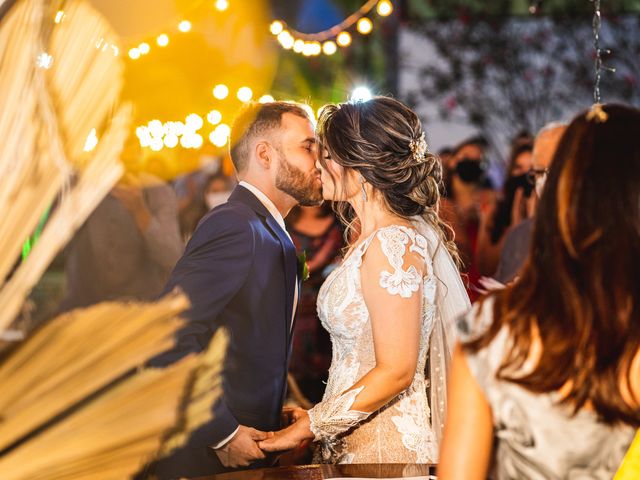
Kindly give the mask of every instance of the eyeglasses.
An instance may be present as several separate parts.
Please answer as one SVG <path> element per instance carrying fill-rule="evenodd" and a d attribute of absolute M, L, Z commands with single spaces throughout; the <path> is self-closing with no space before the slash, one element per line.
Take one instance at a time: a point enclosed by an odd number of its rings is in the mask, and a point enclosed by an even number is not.
<path fill-rule="evenodd" d="M 538 169 L 532 168 L 527 173 L 527 180 L 533 185 L 535 185 L 537 179 L 541 177 L 545 176 L 548 174 L 549 170 L 545 168 Z"/>

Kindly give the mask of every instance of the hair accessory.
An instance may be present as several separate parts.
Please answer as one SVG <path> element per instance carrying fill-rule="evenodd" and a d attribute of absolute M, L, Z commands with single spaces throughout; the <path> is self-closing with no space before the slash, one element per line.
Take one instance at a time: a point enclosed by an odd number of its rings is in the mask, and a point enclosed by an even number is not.
<path fill-rule="evenodd" d="M 409 145 L 414 159 L 417 164 L 425 163 L 428 151 L 428 146 L 425 139 L 425 134 L 423 131 L 421 135 L 418 140 L 412 140 Z"/>
<path fill-rule="evenodd" d="M 603 123 L 607 121 L 609 115 L 605 112 L 601 103 L 594 103 L 589 111 L 586 116 L 587 121 L 594 121 L 597 123 Z"/>

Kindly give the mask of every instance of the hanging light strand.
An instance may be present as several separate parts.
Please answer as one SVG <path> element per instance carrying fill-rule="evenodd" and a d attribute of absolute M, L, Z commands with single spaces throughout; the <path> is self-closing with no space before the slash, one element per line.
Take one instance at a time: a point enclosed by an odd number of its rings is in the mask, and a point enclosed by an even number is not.
<path fill-rule="evenodd" d="M 593 95 L 595 104 L 601 104 L 601 96 L 600 87 L 602 72 L 605 71 L 615 73 L 615 68 L 604 66 L 602 59 L 602 54 L 607 55 L 612 52 L 608 49 L 601 48 L 600 38 L 601 26 L 601 0 L 592 0 L 594 3 L 594 13 L 592 25 L 594 37 L 595 59 L 595 73 L 594 90 Z"/>
<path fill-rule="evenodd" d="M 347 31 L 356 25 L 359 32 L 364 35 L 369 34 L 372 28 L 372 23 L 366 16 L 375 9 L 380 16 L 389 16 L 393 10 L 393 3 L 389 0 L 369 0 L 361 7 L 338 24 L 328 29 L 314 33 L 304 33 L 291 28 L 283 20 L 276 20 L 270 24 L 270 30 L 284 49 L 290 50 L 308 56 L 317 55 L 322 51 L 329 56 L 335 52 L 333 48 L 336 43 L 343 48 L 351 44 L 351 37 Z M 323 42 L 322 49 L 318 48 Z"/>

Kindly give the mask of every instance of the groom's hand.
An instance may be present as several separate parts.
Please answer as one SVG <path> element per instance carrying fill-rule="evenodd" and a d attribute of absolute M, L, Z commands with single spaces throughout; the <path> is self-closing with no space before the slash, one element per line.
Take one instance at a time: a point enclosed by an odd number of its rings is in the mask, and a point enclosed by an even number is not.
<path fill-rule="evenodd" d="M 225 467 L 230 468 L 245 467 L 258 460 L 267 458 L 257 444 L 258 441 L 266 440 L 270 435 L 265 432 L 241 425 L 236 434 L 229 442 L 222 447 L 214 450 L 220 461 Z"/>

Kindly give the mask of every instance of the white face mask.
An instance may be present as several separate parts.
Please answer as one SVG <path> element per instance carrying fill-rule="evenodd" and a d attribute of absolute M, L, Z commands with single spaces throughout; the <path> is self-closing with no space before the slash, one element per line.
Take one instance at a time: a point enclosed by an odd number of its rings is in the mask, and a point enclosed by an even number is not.
<path fill-rule="evenodd" d="M 228 200 L 231 192 L 209 192 L 205 194 L 204 199 L 205 203 L 209 209 L 211 209 L 224 203 Z"/>
<path fill-rule="evenodd" d="M 538 197 L 539 198 L 541 198 L 543 192 L 547 177 L 546 173 L 536 177 L 535 182 L 535 190 Z"/>

